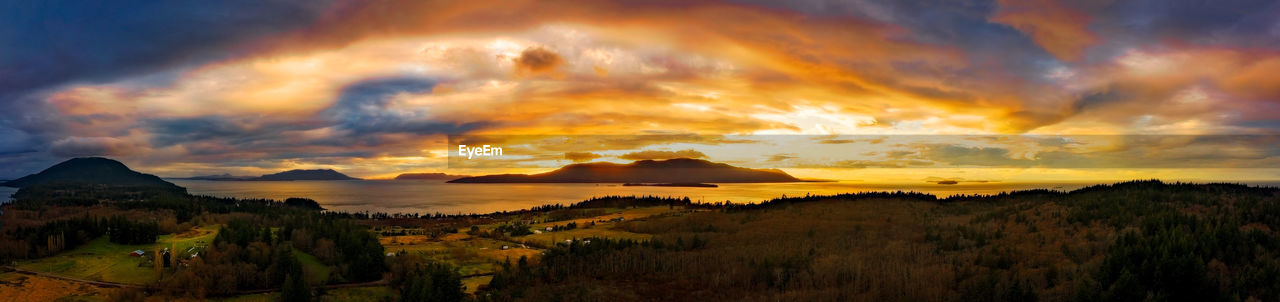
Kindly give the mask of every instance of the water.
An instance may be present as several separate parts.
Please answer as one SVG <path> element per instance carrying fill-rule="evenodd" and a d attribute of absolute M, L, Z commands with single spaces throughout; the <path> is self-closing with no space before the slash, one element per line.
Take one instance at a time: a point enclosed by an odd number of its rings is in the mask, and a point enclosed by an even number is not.
<path fill-rule="evenodd" d="M 0 186 L 0 204 L 6 203 L 10 201 L 12 195 L 18 190 L 17 188 L 7 187 Z"/>
<path fill-rule="evenodd" d="M 194 194 L 226 197 L 282 199 L 290 197 L 304 197 L 314 199 L 327 209 L 352 212 L 362 211 L 396 213 L 488 213 L 498 211 L 523 209 L 546 204 L 569 204 L 598 196 L 619 195 L 649 195 L 667 197 L 688 197 L 694 201 L 715 202 L 728 200 L 737 203 L 754 203 L 783 196 L 826 195 L 842 193 L 877 191 L 913 191 L 934 194 L 942 197 L 958 194 L 995 194 L 1003 191 L 1037 189 L 1074 190 L 1094 183 L 981 183 L 949 185 L 921 184 L 882 185 L 851 182 L 772 183 L 766 184 L 719 184 L 718 188 L 623 186 L 615 184 L 460 184 L 435 181 L 356 180 L 348 181 L 228 181 L 170 180 Z"/>

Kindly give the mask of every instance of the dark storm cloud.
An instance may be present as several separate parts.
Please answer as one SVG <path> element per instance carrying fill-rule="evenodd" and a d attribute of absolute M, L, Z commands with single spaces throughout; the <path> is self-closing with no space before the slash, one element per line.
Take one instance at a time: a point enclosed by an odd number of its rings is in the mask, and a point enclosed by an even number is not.
<path fill-rule="evenodd" d="M 314 20 L 331 1 L 179 1 L 6 1 L 0 5 L 0 40 L 5 46 L 0 52 L 0 101 L 6 101 L 34 91 L 69 82 L 93 82 L 180 66 L 188 66 L 243 54 L 251 50 L 245 43 L 306 25 Z"/>
<path fill-rule="evenodd" d="M 1098 91 L 1086 94 L 1074 102 L 1073 109 L 1078 112 L 1093 109 L 1098 109 L 1108 104 L 1120 102 L 1130 98 L 1122 89 L 1110 89 L 1102 91 Z"/>
<path fill-rule="evenodd" d="M 234 122 L 230 118 L 218 116 L 202 116 L 204 117 L 186 118 L 155 119 L 144 122 L 153 135 L 153 146 L 164 147 L 188 142 L 220 138 L 227 138 L 240 137 L 250 133 L 250 130 L 240 123 Z"/>
<path fill-rule="evenodd" d="M 408 77 L 397 77 L 366 80 L 344 88 L 335 104 L 323 113 L 324 117 L 332 121 L 337 128 L 350 131 L 353 136 L 380 133 L 405 133 L 420 134 L 459 133 L 482 127 L 486 123 L 475 123 L 457 124 L 434 121 L 430 119 L 430 108 L 393 108 L 389 107 L 391 98 L 399 94 L 416 94 L 429 93 L 436 83 L 431 79 Z"/>
<path fill-rule="evenodd" d="M 51 143 L 50 152 L 56 156 L 71 157 L 96 156 L 106 156 L 127 155 L 137 148 L 133 143 L 121 139 L 109 137 L 68 137 Z"/>
<path fill-rule="evenodd" d="M 386 154 L 382 147 L 401 144 L 425 135 L 462 132 L 482 127 L 483 123 L 459 124 L 435 121 L 429 114 L 430 108 L 401 108 L 393 105 L 392 100 L 396 95 L 429 93 L 436 83 L 432 80 L 412 77 L 370 78 L 344 88 L 331 106 L 313 115 L 300 117 L 255 115 L 251 116 L 221 116 L 217 115 L 177 118 L 162 118 L 143 120 L 143 126 L 151 136 L 151 144 L 156 147 L 184 145 L 188 155 L 201 157 L 207 160 L 222 160 L 234 157 L 244 157 L 253 160 L 276 159 L 306 159 L 312 163 L 327 158 L 365 158 Z M 326 130 L 325 135 L 313 137 L 299 134 L 315 130 Z M 391 134 L 409 134 L 409 137 Z"/>
<path fill-rule="evenodd" d="M 1280 40 L 1275 29 L 1278 23 L 1276 16 L 1280 16 L 1280 2 L 1264 0 L 1226 1 L 1203 1 L 1187 0 L 1177 1 L 1155 0 L 1119 1 L 1090 9 L 1096 19 L 1091 27 L 1104 34 L 1132 43 L 1150 42 L 1171 39 L 1196 43 L 1220 45 L 1274 47 L 1280 45 Z"/>

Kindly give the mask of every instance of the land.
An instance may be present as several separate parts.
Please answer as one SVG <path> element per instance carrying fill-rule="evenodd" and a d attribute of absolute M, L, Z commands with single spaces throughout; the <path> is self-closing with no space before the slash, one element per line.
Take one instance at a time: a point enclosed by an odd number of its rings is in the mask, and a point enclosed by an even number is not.
<path fill-rule="evenodd" d="M 920 193 L 888 192 L 781 198 L 754 204 L 694 203 L 687 198 L 604 196 L 576 203 L 485 214 L 437 215 L 323 212 L 282 202 L 233 202 L 242 206 L 220 207 L 226 200 L 184 197 L 204 210 L 181 220 L 166 203 L 144 195 L 128 195 L 130 201 L 113 201 L 98 190 L 92 204 L 49 202 L 43 194 L 63 194 L 80 186 L 22 194 L 16 205 L 6 205 L 0 246 L 21 272 L 0 273 L 0 298 L 22 293 L 36 299 L 133 300 L 216 299 L 247 301 L 307 299 L 349 301 L 422 300 L 464 301 L 1140 301 L 1273 301 L 1280 300 L 1280 189 L 1229 184 L 1193 184 L 1133 181 L 1066 191 L 1037 190 L 1008 192 L 995 195 L 939 197 Z M 114 235 L 66 236 L 68 230 L 97 220 L 67 218 L 113 216 L 134 217 L 128 221 L 157 221 L 161 235 L 144 244 L 118 244 Z M 203 246 L 198 259 L 179 253 L 177 258 L 192 260 L 159 271 L 128 251 L 169 247 L 181 252 Z M 32 234 L 46 234 L 38 245 L 17 244 Z M 92 228 L 70 233 L 92 234 Z"/>
<path fill-rule="evenodd" d="M 234 176 L 229 174 L 197 176 L 181 178 L 173 178 L 176 179 L 218 181 L 291 181 L 314 180 L 359 180 L 359 178 L 351 177 L 331 169 L 295 169 L 256 177 L 250 176 Z"/>
<path fill-rule="evenodd" d="M 280 181 L 305 180 L 358 180 L 358 178 L 351 177 L 331 169 L 316 169 L 310 170 L 296 169 L 277 173 L 263 175 L 251 180 Z"/>
<path fill-rule="evenodd" d="M 665 160 L 641 160 L 626 164 L 619 164 L 604 162 L 572 164 L 549 172 L 537 174 L 512 174 L 490 175 L 462 178 L 448 181 L 452 183 L 753 183 L 798 182 L 802 181 L 780 170 L 772 169 L 753 169 L 737 167 L 726 164 L 697 159 L 680 158 Z"/>
<path fill-rule="evenodd" d="M 52 183 L 65 184 L 91 184 L 97 186 L 119 187 L 146 186 L 175 190 L 183 189 L 154 175 L 141 173 L 130 169 L 119 161 L 98 157 L 84 157 L 71 159 L 55 165 L 40 172 L 3 183 L 3 186 L 20 188 Z"/>
<path fill-rule="evenodd" d="M 48 273 L 87 280 L 133 284 L 147 284 L 157 281 L 158 277 L 150 263 L 148 257 L 135 257 L 128 253 L 141 249 L 149 255 L 159 249 L 170 248 L 182 254 L 191 255 L 184 252 L 193 248 L 203 248 L 213 241 L 219 226 L 211 225 L 193 228 L 187 232 L 160 236 L 154 244 L 130 245 L 122 245 L 109 242 L 106 237 L 97 238 L 82 246 L 53 256 L 23 261 L 18 261 L 16 268 L 32 271 Z"/>

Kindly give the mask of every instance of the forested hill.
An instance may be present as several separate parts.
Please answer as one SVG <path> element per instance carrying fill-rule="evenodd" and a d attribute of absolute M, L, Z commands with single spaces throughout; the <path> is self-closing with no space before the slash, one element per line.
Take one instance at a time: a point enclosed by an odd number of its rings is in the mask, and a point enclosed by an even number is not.
<path fill-rule="evenodd" d="M 132 170 L 119 161 L 98 157 L 84 157 L 71 159 L 55 165 L 40 172 L 11 181 L 3 183 L 4 186 L 23 188 L 43 184 L 96 185 L 115 186 L 129 186 L 134 187 L 141 186 L 184 191 L 186 190 L 172 183 L 165 181 L 154 175 L 137 172 Z"/>

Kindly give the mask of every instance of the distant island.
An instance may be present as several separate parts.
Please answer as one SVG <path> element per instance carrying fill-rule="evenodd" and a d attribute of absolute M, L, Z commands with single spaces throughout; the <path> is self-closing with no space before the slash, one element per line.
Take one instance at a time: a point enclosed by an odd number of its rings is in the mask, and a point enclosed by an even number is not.
<path fill-rule="evenodd" d="M 20 188 L 49 184 L 64 185 L 88 185 L 112 187 L 154 187 L 179 191 L 184 191 L 185 189 L 154 175 L 137 172 L 132 170 L 119 161 L 100 157 L 83 157 L 68 160 L 50 167 L 40 172 L 0 184 L 4 186 Z"/>
<path fill-rule="evenodd" d="M 394 178 L 396 180 L 451 180 L 455 179 L 472 177 L 468 175 L 453 175 L 442 173 L 405 173 L 399 175 Z"/>
<path fill-rule="evenodd" d="M 715 188 L 719 186 L 715 184 L 699 183 L 624 183 L 623 186 L 650 186 L 673 187 L 694 187 Z"/>
<path fill-rule="evenodd" d="M 173 179 L 194 180 L 219 181 L 284 181 L 307 180 L 359 180 L 359 178 L 351 177 L 331 169 L 296 169 L 287 171 L 255 177 L 249 176 L 233 176 L 229 174 L 215 175 L 197 176 L 182 178 L 175 178 Z"/>
<path fill-rule="evenodd" d="M 296 169 L 277 173 L 264 175 L 253 180 L 279 181 L 302 180 L 357 180 L 360 178 L 353 178 L 331 169 L 316 169 L 310 170 Z"/>
<path fill-rule="evenodd" d="M 716 163 L 699 159 L 680 158 L 665 160 L 642 160 L 627 164 L 620 164 L 604 162 L 573 164 L 545 173 L 535 174 L 501 174 L 461 178 L 449 181 L 451 183 L 642 183 L 665 184 L 722 183 L 759 183 L 800 182 L 804 181 L 777 169 L 754 169 L 737 167 L 722 163 Z"/>

